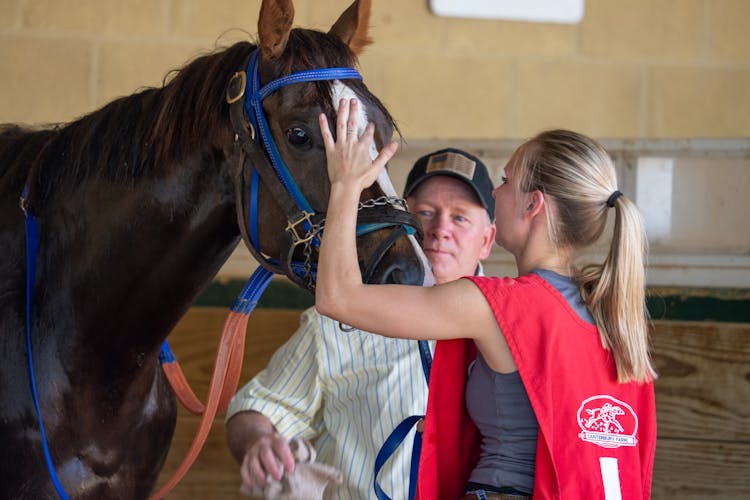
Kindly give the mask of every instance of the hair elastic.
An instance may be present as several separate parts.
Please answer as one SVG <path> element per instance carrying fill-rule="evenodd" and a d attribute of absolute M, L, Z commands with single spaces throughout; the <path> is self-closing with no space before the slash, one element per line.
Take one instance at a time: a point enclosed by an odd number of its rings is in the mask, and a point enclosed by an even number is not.
<path fill-rule="evenodd" d="M 623 193 L 616 189 L 608 199 L 606 203 L 608 207 L 612 208 L 615 206 L 615 202 Z"/>

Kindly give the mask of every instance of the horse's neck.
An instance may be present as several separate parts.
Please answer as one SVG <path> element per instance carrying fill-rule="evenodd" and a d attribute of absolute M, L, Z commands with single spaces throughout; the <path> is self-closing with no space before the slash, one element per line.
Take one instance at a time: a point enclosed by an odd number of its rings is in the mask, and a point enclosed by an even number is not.
<path fill-rule="evenodd" d="M 231 177 L 225 165 L 201 163 L 197 159 L 173 170 L 173 174 L 165 178 L 141 178 L 133 186 L 92 180 L 83 184 L 75 195 L 67 197 L 41 218 L 43 251 L 37 282 L 46 291 L 43 306 L 49 315 L 71 315 L 54 323 L 73 330 L 75 337 L 69 341 L 85 343 L 115 352 L 151 352 L 158 347 L 174 325 L 216 273 L 238 242 Z"/>

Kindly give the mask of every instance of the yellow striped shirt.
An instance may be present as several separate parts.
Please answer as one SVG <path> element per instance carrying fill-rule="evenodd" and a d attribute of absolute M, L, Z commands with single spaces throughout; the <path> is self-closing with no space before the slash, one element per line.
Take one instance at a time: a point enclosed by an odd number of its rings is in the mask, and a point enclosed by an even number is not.
<path fill-rule="evenodd" d="M 328 487 L 324 499 L 374 499 L 373 476 L 375 458 L 385 440 L 399 423 L 408 416 L 425 414 L 427 387 L 422 368 L 417 341 L 393 339 L 356 330 L 342 332 L 338 323 L 310 308 L 302 313 L 300 328 L 272 357 L 267 367 L 241 389 L 232 400 L 227 413 L 227 418 L 240 411 L 255 410 L 270 419 L 280 433 L 289 439 L 299 436 L 315 442 L 319 461 L 333 465 L 343 471 L 343 485 Z M 414 429 L 378 474 L 381 487 L 394 500 L 408 498 L 409 474 Z"/>

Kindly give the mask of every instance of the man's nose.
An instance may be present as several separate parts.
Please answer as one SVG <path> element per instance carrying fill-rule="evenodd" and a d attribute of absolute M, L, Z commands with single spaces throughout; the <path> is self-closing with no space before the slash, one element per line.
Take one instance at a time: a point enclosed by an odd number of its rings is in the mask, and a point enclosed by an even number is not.
<path fill-rule="evenodd" d="M 438 216 L 433 218 L 430 222 L 430 226 L 428 230 L 434 237 L 439 238 L 445 237 L 449 234 L 450 230 L 450 222 L 447 217 Z"/>

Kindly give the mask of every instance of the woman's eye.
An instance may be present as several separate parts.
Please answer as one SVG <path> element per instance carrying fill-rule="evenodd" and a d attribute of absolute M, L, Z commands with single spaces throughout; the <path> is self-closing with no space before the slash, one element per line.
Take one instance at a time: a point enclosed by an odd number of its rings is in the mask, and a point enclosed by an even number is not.
<path fill-rule="evenodd" d="M 311 141 L 309 136 L 303 128 L 299 127 L 290 127 L 286 132 L 287 139 L 290 144 L 298 148 L 309 146 L 311 145 Z"/>

